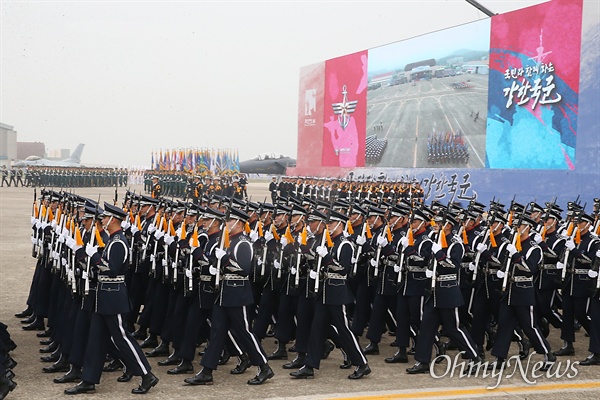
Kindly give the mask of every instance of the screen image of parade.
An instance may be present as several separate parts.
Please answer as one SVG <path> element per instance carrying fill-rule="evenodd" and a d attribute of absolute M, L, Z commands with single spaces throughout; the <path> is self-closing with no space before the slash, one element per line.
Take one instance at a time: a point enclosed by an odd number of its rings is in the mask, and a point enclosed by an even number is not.
<path fill-rule="evenodd" d="M 366 163 L 371 166 L 388 167 L 435 167 L 440 166 L 472 168 L 482 168 L 485 164 L 485 128 L 488 88 L 490 19 L 476 22 L 398 42 L 369 50 L 368 57 L 367 132 Z"/>

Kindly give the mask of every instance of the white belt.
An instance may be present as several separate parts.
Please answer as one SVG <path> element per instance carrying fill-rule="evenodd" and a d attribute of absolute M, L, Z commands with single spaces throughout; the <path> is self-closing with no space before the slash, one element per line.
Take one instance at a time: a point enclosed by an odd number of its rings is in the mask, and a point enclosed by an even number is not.
<path fill-rule="evenodd" d="M 457 274 L 449 274 L 447 275 L 438 275 L 436 279 L 438 282 L 445 281 L 457 280 Z"/>
<path fill-rule="evenodd" d="M 514 282 L 529 282 L 533 281 L 533 277 L 518 276 L 514 276 L 512 280 Z"/>
<path fill-rule="evenodd" d="M 225 274 L 223 277 L 224 280 L 248 280 L 248 277 L 232 274 Z"/>
<path fill-rule="evenodd" d="M 200 281 L 212 281 L 212 276 L 210 275 L 200 275 Z"/>
<path fill-rule="evenodd" d="M 346 276 L 345 275 L 341 275 L 337 273 L 333 273 L 330 272 L 326 273 L 326 278 L 333 279 L 340 279 L 345 280 L 346 278 Z"/>
<path fill-rule="evenodd" d="M 496 275 L 499 270 L 497 269 L 489 269 L 488 268 L 487 273 L 491 275 Z"/>
<path fill-rule="evenodd" d="M 582 275 L 587 275 L 589 270 L 590 269 L 575 269 L 574 272 L 575 274 Z"/>
<path fill-rule="evenodd" d="M 112 277 L 102 275 L 98 275 L 98 281 L 104 283 L 123 283 L 125 282 L 125 278 L 123 275 L 112 278 Z"/>
<path fill-rule="evenodd" d="M 543 264 L 541 268 L 542 269 L 557 269 L 556 266 L 556 264 Z"/>

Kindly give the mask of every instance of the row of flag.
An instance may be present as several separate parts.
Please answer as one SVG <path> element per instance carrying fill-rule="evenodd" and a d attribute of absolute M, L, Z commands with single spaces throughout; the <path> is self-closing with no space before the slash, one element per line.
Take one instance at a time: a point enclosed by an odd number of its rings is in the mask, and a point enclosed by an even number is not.
<path fill-rule="evenodd" d="M 234 174 L 239 172 L 239 154 L 237 149 L 231 149 L 187 148 L 185 149 L 161 149 L 157 151 L 152 151 L 151 158 L 151 165 L 153 170 L 162 171 L 182 171 L 201 174 L 206 173 L 221 175 Z"/>

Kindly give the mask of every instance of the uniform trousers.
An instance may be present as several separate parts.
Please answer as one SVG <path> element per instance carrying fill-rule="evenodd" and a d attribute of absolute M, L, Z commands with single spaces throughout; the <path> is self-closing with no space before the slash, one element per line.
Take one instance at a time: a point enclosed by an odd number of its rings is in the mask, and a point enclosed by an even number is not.
<path fill-rule="evenodd" d="M 376 294 L 373 301 L 373 307 L 371 311 L 369 326 L 366 337 L 372 342 L 379 343 L 384 332 L 385 328 L 386 316 L 391 312 L 394 316 L 393 325 L 395 330 L 397 330 L 395 317 L 396 313 L 397 299 L 398 294 L 390 295 L 384 295 Z"/>
<path fill-rule="evenodd" d="M 561 328 L 562 324 L 562 316 L 557 310 L 555 306 L 555 300 L 557 296 L 556 290 L 550 289 L 538 289 L 536 292 L 536 306 L 537 304 L 536 311 L 538 314 L 539 318 L 546 318 L 548 322 L 556 328 Z"/>
<path fill-rule="evenodd" d="M 498 320 L 498 328 L 495 342 L 491 354 L 496 357 L 506 359 L 507 357 L 513 332 L 518 324 L 531 342 L 535 350 L 539 354 L 546 354 L 550 352 L 550 347 L 537 325 L 536 318 L 533 305 L 529 306 L 525 305 L 519 306 L 508 305 L 508 299 L 506 295 L 502 300 L 500 304 Z"/>
<path fill-rule="evenodd" d="M 591 321 L 590 324 L 590 334 L 589 351 L 596 354 L 600 354 L 600 295 L 596 294 L 593 298 L 590 299 L 590 304 L 589 313 Z"/>
<path fill-rule="evenodd" d="M 225 307 L 215 304 L 213 307 L 211 321 L 212 323 L 209 343 L 201 360 L 200 365 L 216 371 L 222 350 L 226 344 L 228 336 L 229 331 L 243 352 L 247 353 L 252 365 L 259 366 L 267 363 L 267 358 L 265 353 L 257 338 L 250 330 L 250 323 L 248 306 Z"/>
<path fill-rule="evenodd" d="M 369 285 L 367 281 L 369 278 L 365 275 L 361 277 L 364 280 L 359 281 L 355 298 L 356 298 L 354 314 L 353 314 L 351 330 L 356 336 L 361 336 L 366 328 L 370 319 L 372 303 L 375 295 L 375 287 L 373 284 Z"/>
<path fill-rule="evenodd" d="M 561 330 L 561 339 L 568 342 L 575 342 L 575 336 L 574 321 L 575 317 L 589 334 L 590 331 L 590 323 L 587 316 L 587 312 L 590 304 L 590 298 L 586 297 L 574 297 L 565 293 L 563 296 L 563 322 Z"/>
<path fill-rule="evenodd" d="M 107 353 L 111 346 L 111 342 L 116 348 L 115 355 L 125 364 L 127 371 L 136 376 L 142 376 L 147 374 L 152 370 L 139 345 L 132 335 L 125 330 L 123 323 L 123 318 L 122 314 L 112 315 L 101 315 L 94 312 L 91 317 L 88 342 L 86 348 L 82 376 L 82 381 L 95 384 L 99 383 Z"/>
<path fill-rule="evenodd" d="M 330 305 L 324 304 L 320 301 L 316 301 L 313 321 L 309 340 L 307 356 L 305 362 L 307 366 L 318 369 L 320 366 L 321 358 L 324 348 L 324 344 L 330 330 L 330 325 L 333 325 L 338 334 L 337 343 L 347 354 L 353 366 L 361 366 L 366 364 L 367 360 L 362 353 L 356 338 L 349 328 L 345 305 Z"/>
<path fill-rule="evenodd" d="M 280 289 L 271 289 L 269 281 L 263 290 L 258 309 L 258 313 L 252 329 L 253 332 L 256 337 L 261 340 L 266 337 L 266 333 L 269 325 L 275 321 L 276 321 L 275 314 L 278 309 L 278 304 L 281 291 Z"/>
<path fill-rule="evenodd" d="M 468 332 L 461 328 L 458 307 L 450 308 L 438 308 L 433 306 L 433 299 L 431 299 L 424 304 L 424 310 L 416 345 L 415 360 L 424 363 L 429 363 L 431 359 L 431 354 L 438 330 L 441 324 L 444 332 L 460 350 L 465 352 L 465 356 L 470 359 L 475 359 L 477 356 L 473 340 Z"/>
<path fill-rule="evenodd" d="M 399 293 L 396 299 L 397 303 L 396 308 L 396 319 L 397 323 L 396 336 L 396 343 L 399 348 L 408 348 L 410 337 L 416 337 L 420 327 L 424 304 L 424 296 L 405 296 Z"/>
<path fill-rule="evenodd" d="M 299 295 L 287 295 L 282 290 L 277 314 L 278 316 L 277 322 L 275 326 L 274 336 L 278 341 L 280 343 L 284 344 L 289 342 L 292 338 L 296 322 L 295 321 Z"/>
<path fill-rule="evenodd" d="M 295 346 L 298 352 L 304 353 L 308 353 L 308 348 L 316 300 L 313 296 L 308 298 L 303 293 L 298 299 L 297 312 L 297 325 Z"/>

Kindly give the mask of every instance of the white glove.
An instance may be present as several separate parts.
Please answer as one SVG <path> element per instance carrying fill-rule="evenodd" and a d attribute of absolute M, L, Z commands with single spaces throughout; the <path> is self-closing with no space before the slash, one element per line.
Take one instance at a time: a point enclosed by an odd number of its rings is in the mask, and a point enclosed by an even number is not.
<path fill-rule="evenodd" d="M 163 267 L 167 267 L 167 260 L 165 259 L 163 259 L 161 263 Z"/>
<path fill-rule="evenodd" d="M 193 278 L 192 277 L 192 272 L 188 269 L 186 269 L 185 272 L 186 277 L 189 279 Z"/>
<path fill-rule="evenodd" d="M 269 231 L 267 231 L 264 235 L 265 241 L 268 242 L 274 238 L 273 234 Z"/>
<path fill-rule="evenodd" d="M 263 261 L 262 258 L 258 257 L 260 258 L 257 258 L 257 264 L 258 266 L 262 266 L 263 265 Z"/>
<path fill-rule="evenodd" d="M 40 229 L 42 226 L 42 222 L 40 220 L 36 220 L 35 225 L 36 229 Z"/>
<path fill-rule="evenodd" d="M 481 253 L 487 249 L 487 246 L 483 243 L 479 243 L 476 247 L 477 252 Z"/>
<path fill-rule="evenodd" d="M 121 228 L 124 230 L 127 230 L 130 226 L 131 228 L 131 224 L 128 219 L 124 219 L 121 224 Z"/>
<path fill-rule="evenodd" d="M 274 260 L 274 268 L 279 270 L 281 268 L 281 264 L 276 260 Z"/>
<path fill-rule="evenodd" d="M 41 222 L 41 228 L 45 230 L 45 229 L 48 225 L 48 223 L 46 222 Z"/>
<path fill-rule="evenodd" d="M 496 274 L 498 278 L 502 279 L 504 278 L 505 274 L 502 270 L 498 270 Z"/>
<path fill-rule="evenodd" d="M 82 279 L 86 280 L 88 277 L 87 271 L 82 271 Z"/>
<path fill-rule="evenodd" d="M 345 230 L 343 231 L 342 232 L 342 233 L 345 239 L 346 238 L 350 237 L 350 234 Z"/>
<path fill-rule="evenodd" d="M 64 235 L 60 234 L 62 235 L 58 236 L 58 239 L 57 239 L 59 243 L 63 243 L 65 242 L 65 238 Z"/>
<path fill-rule="evenodd" d="M 50 250 L 52 250 L 52 244 L 49 242 L 47 245 L 47 249 Z"/>
<path fill-rule="evenodd" d="M 71 250 L 75 250 L 74 248 L 76 244 L 76 241 L 72 238 L 68 237 L 70 238 L 67 238 L 66 242 L 67 248 L 68 246 Z"/>
<path fill-rule="evenodd" d="M 475 269 L 475 264 L 473 262 L 469 262 L 468 267 L 469 271 L 474 271 Z"/>
<path fill-rule="evenodd" d="M 177 263 L 173 261 L 171 264 L 171 268 L 173 269 L 177 269 Z"/>
<path fill-rule="evenodd" d="M 589 271 L 588 269 L 588 275 L 590 278 L 594 278 L 598 277 L 598 272 L 595 271 L 590 269 Z"/>
<path fill-rule="evenodd" d="M 540 243 L 544 240 L 543 239 L 541 235 L 542 234 L 536 233 L 535 232 L 534 238 L 535 242 L 539 244 Z"/>
<path fill-rule="evenodd" d="M 61 258 L 61 264 L 62 266 L 66 266 L 67 264 L 67 260 L 65 258 Z"/>
<path fill-rule="evenodd" d="M 427 278 L 432 278 L 434 275 L 433 271 L 428 269 L 426 269 L 425 272 Z"/>
<path fill-rule="evenodd" d="M 364 245 L 366 242 L 366 238 L 363 236 L 358 236 L 356 239 L 357 246 L 358 245 Z"/>
<path fill-rule="evenodd" d="M 311 270 L 310 269 L 309 276 L 311 279 L 315 279 L 316 280 L 318 276 L 316 272 L 317 271 Z"/>
<path fill-rule="evenodd" d="M 36 238 L 32 236 L 31 237 L 31 241 L 33 245 L 37 245 L 37 238 Z"/>
<path fill-rule="evenodd" d="M 435 242 L 432 245 L 431 249 L 433 253 L 436 253 L 442 249 L 442 246 Z"/>
<path fill-rule="evenodd" d="M 217 269 L 213 266 L 209 266 L 209 273 L 212 275 L 216 275 L 217 271 Z"/>
<path fill-rule="evenodd" d="M 409 243 L 408 237 L 404 236 L 400 239 L 400 243 L 403 249 L 406 249 L 408 247 Z"/>
<path fill-rule="evenodd" d="M 284 247 L 288 244 L 288 239 L 284 236 L 283 235 L 280 239 L 280 242 L 283 248 Z"/>
<path fill-rule="evenodd" d="M 556 269 L 561 270 L 565 268 L 565 264 L 559 261 L 556 265 Z"/>
<path fill-rule="evenodd" d="M 394 265 L 394 272 L 399 273 L 401 269 L 399 265 Z"/>
<path fill-rule="evenodd" d="M 227 253 L 226 251 L 222 249 L 217 247 L 215 250 L 215 255 L 218 260 L 221 260 Z"/>
<path fill-rule="evenodd" d="M 86 246 L 85 250 L 87 255 L 90 257 L 92 257 L 96 254 L 98 250 L 98 246 L 92 246 L 92 245 L 88 243 Z"/>
<path fill-rule="evenodd" d="M 378 261 L 374 259 L 370 259 L 369 261 L 371 266 L 374 267 L 376 267 L 378 265 Z"/>
<path fill-rule="evenodd" d="M 56 234 L 58 235 L 62 235 L 62 228 L 61 226 L 57 226 L 55 230 Z"/>
<path fill-rule="evenodd" d="M 253 230 L 252 230 L 249 235 L 249 237 L 253 243 L 257 241 L 255 240 L 258 240 L 259 236 L 258 232 Z"/>
<path fill-rule="evenodd" d="M 328 254 L 328 251 L 326 247 L 324 246 L 318 246 L 316 249 L 317 254 L 321 257 L 323 258 L 324 257 Z"/>
<path fill-rule="evenodd" d="M 166 234 L 160 230 L 155 230 L 154 233 L 154 237 L 157 239 L 155 240 L 159 240 Z"/>
<path fill-rule="evenodd" d="M 515 246 L 511 243 L 509 243 L 506 247 L 506 248 L 508 252 L 511 257 L 516 253 L 518 252 L 518 251 Z"/>
<path fill-rule="evenodd" d="M 377 242 L 378 246 L 383 247 L 385 247 L 388 243 L 388 242 L 387 238 L 383 235 L 379 235 L 377 238 Z"/>
<path fill-rule="evenodd" d="M 54 251 L 52 253 L 52 257 L 54 260 L 58 260 L 60 257 L 58 252 Z"/>
<path fill-rule="evenodd" d="M 171 245 L 173 243 L 174 239 L 174 237 L 170 235 L 165 235 L 164 237 L 164 241 L 167 246 Z"/>
<path fill-rule="evenodd" d="M 599 249 L 596 253 L 596 257 L 600 258 L 600 251 Z"/>
<path fill-rule="evenodd" d="M 131 227 L 131 231 L 132 235 L 135 235 L 135 233 L 139 232 L 139 229 L 136 224 L 132 224 Z"/>
<path fill-rule="evenodd" d="M 297 271 L 298 270 L 294 267 L 292 267 L 290 272 L 291 272 L 292 275 L 296 275 Z"/>
<path fill-rule="evenodd" d="M 51 229 L 56 229 L 57 225 L 56 221 L 54 220 L 52 220 L 50 224 L 50 226 L 53 228 Z"/>
<path fill-rule="evenodd" d="M 150 257 L 150 261 L 153 262 L 155 261 L 155 257 L 154 254 L 151 254 Z"/>
<path fill-rule="evenodd" d="M 567 240 L 565 244 L 565 247 L 569 249 L 569 251 L 573 250 L 575 248 L 575 244 L 573 240 L 571 238 Z"/>
<path fill-rule="evenodd" d="M 39 220 L 37 219 L 33 216 L 31 216 L 31 223 L 32 227 L 34 225 L 36 225 L 36 222 Z"/>
<path fill-rule="evenodd" d="M 41 238 L 38 238 L 37 241 L 38 246 L 42 247 L 43 246 L 43 242 Z"/>
<path fill-rule="evenodd" d="M 152 223 L 150 224 L 149 225 L 147 230 L 149 234 L 151 234 L 157 230 L 155 225 Z"/>

